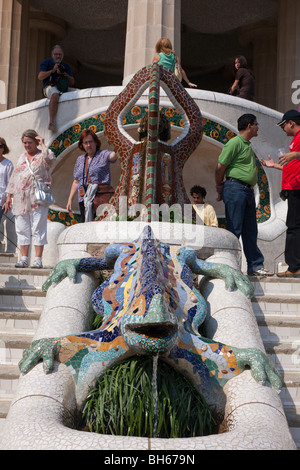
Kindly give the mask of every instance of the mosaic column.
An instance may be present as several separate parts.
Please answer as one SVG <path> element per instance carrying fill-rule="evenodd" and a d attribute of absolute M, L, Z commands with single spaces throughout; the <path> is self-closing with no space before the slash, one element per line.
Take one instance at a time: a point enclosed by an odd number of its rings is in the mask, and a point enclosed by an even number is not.
<path fill-rule="evenodd" d="M 155 43 L 162 37 L 169 37 L 177 54 L 180 58 L 180 38 L 181 16 L 181 0 L 128 0 L 128 6 L 127 27 L 125 52 L 124 75 L 123 84 L 128 83 L 134 74 L 143 67 L 150 64 L 155 53 Z"/>
<path fill-rule="evenodd" d="M 151 223 L 151 206 L 155 201 L 156 190 L 157 168 L 158 144 L 158 125 L 159 103 L 160 72 L 158 65 L 154 63 L 152 70 L 149 91 L 149 113 L 148 136 L 146 172 L 147 176 L 146 183 L 146 197 L 147 217 L 147 221 Z"/>
<path fill-rule="evenodd" d="M 300 26 L 300 2 L 292 0 L 278 0 L 278 41 L 277 45 L 278 51 L 277 84 L 277 105 L 276 107 L 279 111 L 284 112 L 289 109 L 297 109 L 300 103 L 292 102 L 292 96 L 295 91 L 292 87 L 294 81 L 300 80 L 300 60 L 299 62 L 300 48 L 299 32 Z M 300 95 L 300 91 L 298 94 L 298 102 Z M 298 90 L 300 88 L 298 84 Z"/>

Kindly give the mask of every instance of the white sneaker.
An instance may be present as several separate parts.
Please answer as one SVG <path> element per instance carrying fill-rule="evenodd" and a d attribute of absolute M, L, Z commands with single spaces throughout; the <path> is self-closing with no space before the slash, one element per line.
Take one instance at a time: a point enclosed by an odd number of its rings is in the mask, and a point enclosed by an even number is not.
<path fill-rule="evenodd" d="M 26 268 L 30 265 L 28 265 L 28 260 L 21 259 L 20 261 L 15 264 L 15 267 L 18 268 Z"/>
<path fill-rule="evenodd" d="M 247 274 L 249 275 L 258 276 L 273 276 L 274 274 L 274 272 L 268 271 L 264 268 L 259 268 L 261 269 L 256 270 L 251 273 Z"/>
<path fill-rule="evenodd" d="M 41 268 L 43 267 L 41 259 L 36 258 L 33 263 L 32 266 L 32 268 Z"/>

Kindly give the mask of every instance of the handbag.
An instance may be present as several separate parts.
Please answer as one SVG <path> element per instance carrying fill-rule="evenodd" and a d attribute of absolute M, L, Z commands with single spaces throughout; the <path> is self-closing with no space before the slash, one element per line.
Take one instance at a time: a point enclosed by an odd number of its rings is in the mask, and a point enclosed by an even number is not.
<path fill-rule="evenodd" d="M 38 204 L 45 206 L 48 206 L 52 204 L 55 204 L 55 199 L 51 192 L 50 187 L 41 181 L 35 180 L 35 196 L 34 201 L 37 205 Z"/>
<path fill-rule="evenodd" d="M 102 183 L 98 183 L 98 188 L 93 200 L 93 208 L 95 212 L 96 212 L 99 205 L 104 204 L 108 204 L 114 192 L 114 188 L 109 184 Z"/>
<path fill-rule="evenodd" d="M 84 168 L 85 173 L 86 171 L 86 180 L 88 184 L 88 188 L 92 185 L 94 189 L 97 184 L 97 190 L 93 191 L 93 200 L 92 198 L 93 208 L 95 213 L 99 205 L 108 203 L 111 197 L 114 192 L 114 188 L 109 184 L 96 182 L 92 184 L 89 172 L 89 168 L 87 164 L 87 159 L 85 159 Z"/>
<path fill-rule="evenodd" d="M 34 174 L 31 168 L 28 160 L 26 155 L 26 158 L 27 164 L 32 175 L 34 179 L 35 189 L 34 203 L 37 204 L 44 206 L 50 206 L 51 204 L 55 204 L 55 199 L 51 192 L 51 191 L 50 187 L 46 184 L 36 179 Z"/>

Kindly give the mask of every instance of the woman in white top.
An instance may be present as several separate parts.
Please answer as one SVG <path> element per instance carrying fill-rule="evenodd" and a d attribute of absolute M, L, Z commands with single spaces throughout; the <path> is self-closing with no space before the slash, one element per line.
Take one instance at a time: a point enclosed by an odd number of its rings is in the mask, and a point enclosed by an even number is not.
<path fill-rule="evenodd" d="M 12 207 L 12 212 L 15 216 L 15 224 L 18 241 L 21 252 L 21 260 L 14 266 L 22 268 L 28 267 L 28 259 L 29 249 L 31 242 L 31 236 L 35 249 L 35 259 L 32 267 L 41 268 L 43 264 L 41 260 L 44 246 L 47 242 L 47 223 L 48 207 L 35 203 L 35 185 L 32 171 L 36 179 L 46 184 L 51 185 L 50 168 L 55 163 L 55 155 L 45 146 L 44 139 L 38 135 L 36 131 L 29 129 L 23 133 L 22 140 L 25 151 L 20 157 L 13 172 L 6 189 L 7 195 L 6 201 L 3 206 L 5 215 Z M 41 146 L 42 151 L 37 148 Z"/>
<path fill-rule="evenodd" d="M 0 137 L 0 222 L 5 209 L 2 208 L 6 200 L 6 188 L 14 168 L 12 162 L 3 155 L 9 154 L 9 149 L 4 138 Z"/>

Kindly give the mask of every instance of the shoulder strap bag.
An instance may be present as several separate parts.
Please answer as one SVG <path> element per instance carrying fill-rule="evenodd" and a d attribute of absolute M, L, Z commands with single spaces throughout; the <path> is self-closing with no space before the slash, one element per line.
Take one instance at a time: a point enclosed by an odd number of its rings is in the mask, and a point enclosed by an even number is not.
<path fill-rule="evenodd" d="M 30 171 L 34 179 L 35 189 L 35 193 L 34 202 L 37 204 L 44 206 L 50 206 L 51 204 L 55 204 L 55 199 L 51 192 L 50 187 L 44 183 L 36 179 L 34 174 L 30 166 L 27 156 L 26 157 L 26 161 Z"/>

